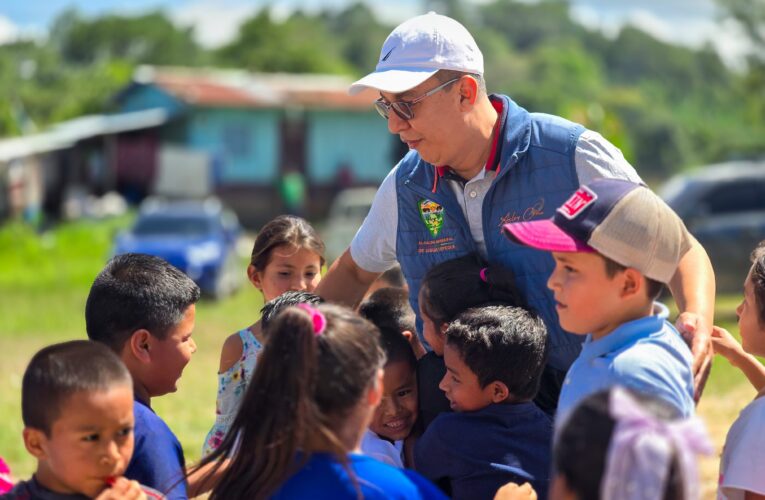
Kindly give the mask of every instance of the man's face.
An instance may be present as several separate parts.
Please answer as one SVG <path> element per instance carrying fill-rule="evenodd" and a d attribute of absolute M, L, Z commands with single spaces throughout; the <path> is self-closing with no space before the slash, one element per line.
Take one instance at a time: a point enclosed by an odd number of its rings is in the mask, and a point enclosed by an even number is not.
<path fill-rule="evenodd" d="M 460 82 L 458 81 L 412 105 L 414 118 L 407 121 L 398 116 L 392 109 L 389 113 L 388 126 L 390 133 L 397 135 L 411 149 L 415 149 L 425 161 L 434 165 L 451 165 L 455 156 L 455 142 L 460 136 L 463 125 L 460 107 Z M 443 83 L 432 76 L 420 85 L 404 93 L 394 94 L 380 91 L 380 96 L 388 103 L 398 101 L 410 101 L 419 97 Z"/>
<path fill-rule="evenodd" d="M 596 340 L 616 328 L 622 322 L 618 315 L 621 310 L 619 272 L 613 277 L 607 276 L 604 259 L 596 253 L 567 253 L 553 252 L 555 267 L 547 283 L 548 288 L 553 291 L 560 325 L 564 330 L 580 335 L 591 334 Z"/>
<path fill-rule="evenodd" d="M 185 367 L 196 350 L 196 344 L 191 337 L 195 324 L 195 305 L 191 304 L 186 310 L 183 319 L 170 330 L 166 338 L 163 340 L 150 336 L 150 350 L 152 363 L 151 372 L 145 381 L 150 397 L 160 396 L 177 390 L 177 382 L 180 378 Z"/>
<path fill-rule="evenodd" d="M 481 387 L 477 376 L 464 362 L 460 353 L 456 348 L 446 343 L 444 350 L 444 360 L 447 371 L 439 386 L 449 400 L 452 410 L 459 412 L 480 410 L 493 403 L 492 393 L 493 389 L 490 384 L 485 387 Z"/>
<path fill-rule="evenodd" d="M 43 486 L 56 492 L 68 494 L 79 493 L 93 498 L 107 487 L 107 483 L 112 479 L 122 475 L 126 469 L 133 451 L 134 442 L 133 429 L 134 422 L 132 386 L 126 383 L 104 391 L 83 391 L 75 393 L 61 407 L 59 417 L 54 421 L 48 437 L 38 430 L 33 430 L 41 441 L 38 470 L 36 476 Z"/>
<path fill-rule="evenodd" d="M 395 361 L 387 364 L 384 369 L 383 384 L 383 397 L 379 405 L 376 409 L 369 427 L 375 433 L 392 441 L 402 440 L 409 436 L 417 418 L 418 410 L 418 399 L 415 369 L 406 361 Z"/>

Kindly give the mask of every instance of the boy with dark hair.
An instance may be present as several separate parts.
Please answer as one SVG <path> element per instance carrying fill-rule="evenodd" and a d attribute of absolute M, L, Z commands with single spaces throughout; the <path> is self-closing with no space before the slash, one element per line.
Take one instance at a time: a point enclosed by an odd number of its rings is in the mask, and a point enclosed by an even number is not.
<path fill-rule="evenodd" d="M 24 423 L 23 439 L 28 452 L 38 460 L 37 470 L 31 480 L 18 483 L 3 499 L 48 499 L 97 498 L 101 500 L 124 498 L 163 498 L 159 493 L 122 477 L 133 450 L 133 396 L 131 376 L 115 354 L 105 346 L 84 340 L 56 344 L 40 350 L 31 360 L 24 374 L 22 385 L 22 416 Z"/>
<path fill-rule="evenodd" d="M 567 373 L 560 396 L 556 421 L 557 428 L 579 401 L 591 393 L 617 385 L 657 396 L 673 406 L 686 418 L 694 413 L 692 362 L 691 351 L 668 320 L 668 308 L 654 301 L 662 289 L 675 275 L 680 261 L 692 246 L 693 239 L 678 216 L 659 198 L 643 185 L 612 179 L 601 179 L 580 187 L 559 209 L 552 219 L 504 225 L 506 233 L 512 240 L 534 248 L 551 251 L 556 265 L 546 285 L 554 292 L 555 306 L 561 327 L 568 332 L 587 336 L 580 354 Z"/>
<path fill-rule="evenodd" d="M 299 290 L 291 290 L 283 293 L 265 304 L 261 309 L 261 317 L 260 321 L 262 330 L 265 336 L 267 327 L 282 310 L 287 307 L 303 303 L 317 305 L 324 302 L 322 298 L 311 292 Z"/>
<path fill-rule="evenodd" d="M 445 333 L 444 358 L 447 372 L 440 384 L 454 413 L 441 413 L 430 425 L 415 447 L 415 466 L 418 471 L 437 484 L 454 498 L 493 498 L 496 491 L 507 482 L 530 482 L 541 497 L 546 499 L 551 448 L 552 424 L 549 416 L 531 402 L 538 390 L 547 354 L 547 332 L 542 320 L 525 309 L 509 306 L 486 306 L 466 310 L 450 323 Z"/>
<path fill-rule="evenodd" d="M 408 340 L 398 330 L 386 325 L 378 326 L 380 333 L 380 342 L 386 354 L 386 363 L 384 367 L 382 400 L 375 410 L 368 428 L 362 439 L 361 448 L 363 453 L 390 465 L 401 468 L 407 465 L 411 466 L 413 438 L 412 434 L 418 415 L 418 398 L 416 373 L 417 361 Z"/>
<path fill-rule="evenodd" d="M 200 289 L 187 275 L 160 258 L 142 254 L 125 254 L 114 257 L 97 276 L 90 290 L 85 310 L 87 332 L 90 339 L 106 344 L 121 358 L 133 378 L 135 423 L 135 451 L 125 476 L 164 492 L 172 499 L 187 499 L 183 452 L 179 441 L 162 419 L 151 410 L 151 398 L 175 391 L 177 382 L 196 349 L 194 341 L 191 337 L 195 322 L 195 304 L 200 296 Z"/>
<path fill-rule="evenodd" d="M 408 292 L 404 289 L 393 287 L 384 287 L 376 290 L 363 301 L 359 307 L 359 314 L 374 323 L 378 328 L 389 327 L 398 332 L 408 340 L 416 358 L 419 359 L 427 353 L 416 333 L 416 316 L 409 303 Z"/>

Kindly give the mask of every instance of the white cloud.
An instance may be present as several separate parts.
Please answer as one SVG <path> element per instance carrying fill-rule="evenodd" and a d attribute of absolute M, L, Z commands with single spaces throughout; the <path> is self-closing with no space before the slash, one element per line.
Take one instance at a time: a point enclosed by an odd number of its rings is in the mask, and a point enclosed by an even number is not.
<path fill-rule="evenodd" d="M 11 20 L 4 16 L 0 15 L 0 44 L 5 44 L 10 43 L 15 41 L 19 38 L 20 30 Z"/>
<path fill-rule="evenodd" d="M 169 13 L 174 22 L 183 26 L 193 26 L 195 30 L 195 37 L 198 43 L 208 48 L 219 47 L 229 42 L 235 38 L 241 25 L 256 12 L 257 7 L 252 4 L 239 0 L 199 0 L 189 4 L 185 4 L 173 9 Z"/>

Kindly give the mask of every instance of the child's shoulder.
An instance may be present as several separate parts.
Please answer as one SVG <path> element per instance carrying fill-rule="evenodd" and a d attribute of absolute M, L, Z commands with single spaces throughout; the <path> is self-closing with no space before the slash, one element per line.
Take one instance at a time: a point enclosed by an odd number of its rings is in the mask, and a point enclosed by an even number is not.
<path fill-rule="evenodd" d="M 250 329 L 252 327 L 246 327 L 228 336 L 224 342 L 221 351 L 219 373 L 224 373 L 228 371 L 240 361 L 247 347 L 252 346 L 259 350 L 260 343 Z"/>
<path fill-rule="evenodd" d="M 165 442 L 169 440 L 176 442 L 177 438 L 166 422 L 149 407 L 137 400 L 134 403 L 135 426 L 134 431 L 136 441 L 142 440 L 146 440 L 153 443 L 160 442 Z"/>

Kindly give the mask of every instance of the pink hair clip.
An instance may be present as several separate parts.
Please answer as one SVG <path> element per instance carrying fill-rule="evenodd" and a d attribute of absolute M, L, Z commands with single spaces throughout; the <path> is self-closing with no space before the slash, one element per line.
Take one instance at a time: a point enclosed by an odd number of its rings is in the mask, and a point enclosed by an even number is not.
<path fill-rule="evenodd" d="M 481 269 L 479 273 L 480 278 L 483 282 L 488 283 L 488 280 L 486 274 L 488 268 L 485 267 Z"/>
<path fill-rule="evenodd" d="M 317 336 L 321 335 L 324 332 L 327 322 L 325 317 L 320 311 L 309 304 L 305 303 L 301 303 L 296 306 L 302 309 L 307 312 L 310 316 L 312 321 L 314 334 Z"/>

